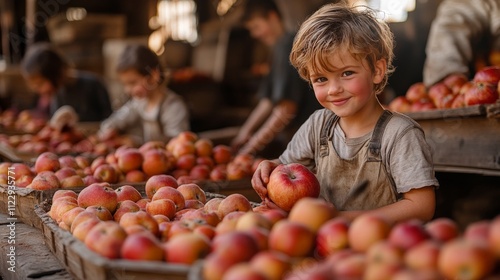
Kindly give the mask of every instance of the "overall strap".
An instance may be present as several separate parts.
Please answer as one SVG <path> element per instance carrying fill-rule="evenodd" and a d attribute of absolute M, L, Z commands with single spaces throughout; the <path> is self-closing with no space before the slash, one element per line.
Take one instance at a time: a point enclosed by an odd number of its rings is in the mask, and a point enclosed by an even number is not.
<path fill-rule="evenodd" d="M 326 121 L 321 130 L 320 139 L 320 154 L 319 152 L 320 157 L 323 157 L 328 156 L 329 152 L 328 142 L 329 140 L 331 130 L 334 124 L 338 121 L 339 117 L 336 114 L 332 113 L 328 119 Z"/>
<path fill-rule="evenodd" d="M 382 137 L 386 126 L 393 114 L 389 110 L 384 110 L 384 112 L 381 116 L 377 122 L 372 135 L 371 139 L 369 143 L 368 156 L 367 161 L 380 161 L 381 159 L 380 155 L 381 143 Z"/>
<path fill-rule="evenodd" d="M 164 130 L 163 125 L 161 120 L 163 112 L 163 104 L 166 97 L 167 96 L 163 95 L 159 104 L 159 107 L 157 116 L 156 120 L 160 130 L 161 134 L 164 135 Z"/>

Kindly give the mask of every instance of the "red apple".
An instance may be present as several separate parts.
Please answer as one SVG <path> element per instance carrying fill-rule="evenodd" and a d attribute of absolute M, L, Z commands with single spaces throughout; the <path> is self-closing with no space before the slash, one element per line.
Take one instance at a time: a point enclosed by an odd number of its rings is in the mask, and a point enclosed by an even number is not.
<path fill-rule="evenodd" d="M 436 107 L 437 108 L 441 109 L 446 108 L 450 108 L 452 103 L 455 96 L 451 89 L 446 86 L 443 82 L 440 82 L 430 87 L 428 93 L 429 97 L 433 102 Z"/>
<path fill-rule="evenodd" d="M 211 140 L 207 138 L 200 138 L 194 143 L 195 151 L 196 156 L 201 157 L 203 156 L 210 157 L 212 156 L 213 148 L 214 146 L 212 140 Z"/>
<path fill-rule="evenodd" d="M 205 165 L 209 167 L 211 169 L 215 166 L 215 162 L 213 158 L 209 156 L 198 156 L 196 159 L 196 164 L 199 165 Z M 219 164 L 222 165 L 226 165 L 224 164 Z"/>
<path fill-rule="evenodd" d="M 408 100 L 406 96 L 396 96 L 388 105 L 388 109 L 395 112 L 405 113 L 406 112 L 410 112 L 411 110 L 411 105 L 412 103 Z"/>
<path fill-rule="evenodd" d="M 217 214 L 219 205 L 221 203 L 224 198 L 220 197 L 214 197 L 206 202 L 204 208 L 207 212 L 216 212 Z"/>
<path fill-rule="evenodd" d="M 254 228 L 262 228 L 268 230 L 270 230 L 273 225 L 271 221 L 266 217 L 259 213 L 249 211 L 251 212 L 245 212 L 242 216 L 238 218 L 235 229 L 238 230 L 248 230 Z"/>
<path fill-rule="evenodd" d="M 62 215 L 61 220 L 67 227 L 68 229 L 66 230 L 70 231 L 71 227 L 72 224 L 77 215 L 85 210 L 84 208 L 80 207 L 76 207 L 68 211 Z"/>
<path fill-rule="evenodd" d="M 371 264 L 380 263 L 391 263 L 400 265 L 403 264 L 404 258 L 404 251 L 400 248 L 386 240 L 380 240 L 368 248 L 367 252 L 366 250 L 367 263 Z"/>
<path fill-rule="evenodd" d="M 221 144 L 217 144 L 219 145 L 214 146 L 212 150 L 212 155 L 216 164 L 226 164 L 230 162 L 232 158 L 232 152 L 231 148 L 227 145 Z"/>
<path fill-rule="evenodd" d="M 304 257 L 312 253 L 315 243 L 315 233 L 307 227 L 299 223 L 286 220 L 281 220 L 274 225 L 269 235 L 269 248 L 286 254 L 292 257 Z"/>
<path fill-rule="evenodd" d="M 489 104 L 494 103 L 498 100 L 499 96 L 498 87 L 496 83 L 495 84 L 486 82 L 474 82 L 471 86 L 469 90 L 465 92 L 464 99 L 465 104 L 469 106 L 473 105 L 482 104 Z"/>
<path fill-rule="evenodd" d="M 414 102 L 411 105 L 411 112 L 419 112 L 431 110 L 436 109 L 436 107 L 434 103 L 429 99 L 422 99 L 422 100 Z"/>
<path fill-rule="evenodd" d="M 124 230 L 119 224 L 114 221 L 101 221 L 93 227 L 88 233 L 85 238 L 84 242 L 87 247 L 91 250 L 103 256 L 111 259 L 115 259 L 120 257 L 120 252 L 123 244 L 127 236 L 127 234 Z"/>
<path fill-rule="evenodd" d="M 145 187 L 145 192 L 147 196 L 147 197 L 151 199 L 158 189 L 167 186 L 174 188 L 178 188 L 178 183 L 177 181 L 173 176 L 165 174 L 157 174 L 159 175 L 154 175 L 149 178 L 146 182 Z"/>
<path fill-rule="evenodd" d="M 122 245 L 120 254 L 123 259 L 134 260 L 161 261 L 164 259 L 164 250 L 162 245 L 156 237 L 150 233 L 145 231 L 128 235 Z"/>
<path fill-rule="evenodd" d="M 146 151 L 153 149 L 157 149 L 162 150 L 165 148 L 165 143 L 161 141 L 151 140 L 152 141 L 148 141 L 143 144 L 138 148 L 140 152 L 144 155 Z"/>
<path fill-rule="evenodd" d="M 96 215 L 100 220 L 105 221 L 109 220 L 113 220 L 113 215 L 107 208 L 100 206 L 92 205 L 94 206 L 88 206 L 84 211 L 92 213 Z"/>
<path fill-rule="evenodd" d="M 186 184 L 178 185 L 177 190 L 184 196 L 185 200 L 197 200 L 203 203 L 203 205 L 206 201 L 206 195 L 204 191 L 198 184 L 194 183 L 190 183 Z"/>
<path fill-rule="evenodd" d="M 252 267 L 249 263 L 245 262 L 241 262 L 243 263 L 238 263 L 230 267 L 224 274 L 223 279 L 226 280 L 239 280 L 243 279 L 262 280 L 267 280 L 267 279 L 263 273 Z"/>
<path fill-rule="evenodd" d="M 142 195 L 141 194 L 136 188 L 131 185 L 123 185 L 114 190 L 117 194 L 117 201 L 120 202 L 126 200 L 130 200 L 134 202 L 136 202 L 141 199 L 142 199 Z"/>
<path fill-rule="evenodd" d="M 167 186 L 158 189 L 151 199 L 153 201 L 161 199 L 169 199 L 174 202 L 177 211 L 184 209 L 185 205 L 185 201 L 184 197 L 180 191 L 175 188 Z"/>
<path fill-rule="evenodd" d="M 45 190 L 56 189 L 60 187 L 60 183 L 57 177 L 54 172 L 46 170 L 38 173 L 33 179 L 26 187 L 29 188 L 37 190 Z"/>
<path fill-rule="evenodd" d="M 496 66 L 490 66 L 482 69 L 476 72 L 473 78 L 474 83 L 475 82 L 482 82 L 486 83 L 497 84 L 500 80 L 500 67 Z"/>
<path fill-rule="evenodd" d="M 351 248 L 356 251 L 361 252 L 365 252 L 373 245 L 378 242 L 387 238 L 391 230 L 391 224 L 383 217 L 379 215 L 371 213 L 365 213 L 355 218 L 352 222 L 349 228 L 348 235 L 349 243 Z"/>
<path fill-rule="evenodd" d="M 205 223 L 214 227 L 218 225 L 221 220 L 218 215 L 217 212 L 212 211 L 208 211 L 203 208 L 199 208 L 201 209 L 195 209 L 195 211 L 190 211 L 187 213 L 183 215 L 181 219 L 186 220 L 190 219 L 191 220 L 201 220 L 205 222 Z"/>
<path fill-rule="evenodd" d="M 94 205 L 98 206 L 102 206 L 108 209 L 113 214 L 118 204 L 117 196 L 116 192 L 112 189 L 108 183 L 95 183 L 86 187 L 79 193 L 78 198 L 78 206 L 85 208 Z"/>
<path fill-rule="evenodd" d="M 113 219 L 117 222 L 120 222 L 121 217 L 126 213 L 131 212 L 136 212 L 141 210 L 140 206 L 135 203 L 134 201 L 129 200 L 126 200 L 119 202 L 116 210 L 113 215 Z"/>
<path fill-rule="evenodd" d="M 189 177 L 193 178 L 195 180 L 204 180 L 209 179 L 211 170 L 210 167 L 204 164 L 197 164 L 191 169 L 189 173 Z"/>
<path fill-rule="evenodd" d="M 128 212 L 122 215 L 119 224 L 124 228 L 134 225 L 139 225 L 145 228 L 156 236 L 158 236 L 159 232 L 158 224 L 154 217 L 150 214 L 145 211 L 140 210 L 135 212 Z"/>
<path fill-rule="evenodd" d="M 212 252 L 229 256 L 236 262 L 249 261 L 258 251 L 258 245 L 254 237 L 253 237 L 248 233 L 241 231 L 233 231 L 222 234 L 219 234 L 215 236 L 211 243 L 212 247 Z"/>
<path fill-rule="evenodd" d="M 488 247 L 487 247 L 480 243 L 468 241 L 462 238 L 458 238 L 443 244 L 438 259 L 438 268 L 442 276 L 448 279 L 483 279 L 491 273 L 494 269 L 495 259 Z"/>
<path fill-rule="evenodd" d="M 193 264 L 196 260 L 201 259 L 208 255 L 211 252 L 210 241 L 206 236 L 191 232 L 190 233 L 180 234 L 174 236 L 166 242 L 165 247 L 166 252 L 165 256 L 165 260 L 169 263 Z"/>
<path fill-rule="evenodd" d="M 271 172 L 267 186 L 268 196 L 277 206 L 286 211 L 290 211 L 295 203 L 300 199 L 304 197 L 311 197 L 318 198 L 320 191 L 320 184 L 314 173 L 301 164 L 295 163 L 288 164 L 280 164 Z"/>
<path fill-rule="evenodd" d="M 447 87 L 451 89 L 454 94 L 455 94 L 459 93 L 460 89 L 464 84 L 468 82 L 468 78 L 463 74 L 451 74 L 444 79 L 443 82 Z"/>
<path fill-rule="evenodd" d="M 292 262 L 291 258 L 287 255 L 283 253 L 275 251 L 265 250 L 257 253 L 250 261 L 250 266 L 259 271 L 269 279 L 282 279 L 286 273 L 290 271 Z"/>
<path fill-rule="evenodd" d="M 360 253 L 351 254 L 346 256 L 338 261 L 334 263 L 332 268 L 335 279 L 364 279 L 363 277 L 367 264 L 366 255 Z"/>
<path fill-rule="evenodd" d="M 176 212 L 176 206 L 174 202 L 170 199 L 156 199 L 146 204 L 146 212 L 154 216 L 155 215 L 161 214 L 166 216 L 170 219 L 173 219 Z"/>
<path fill-rule="evenodd" d="M 425 240 L 407 250 L 404 256 L 404 260 L 407 267 L 418 270 L 433 269 L 437 269 L 438 259 L 441 249 L 441 244 L 434 240 Z"/>
<path fill-rule="evenodd" d="M 425 224 L 425 228 L 428 233 L 432 239 L 442 242 L 446 242 L 452 240 L 460 235 L 460 231 L 456 222 L 449 218 L 444 217 L 440 217 L 430 221 Z"/>
<path fill-rule="evenodd" d="M 489 234 L 490 230 L 490 224 L 491 224 L 490 220 L 480 220 L 471 223 L 467 225 L 463 234 L 463 237 L 467 240 L 475 242 L 485 243 L 485 245 L 488 245 Z"/>
<path fill-rule="evenodd" d="M 125 182 L 135 183 L 144 182 L 147 180 L 147 177 L 145 173 L 141 170 L 131 170 L 125 174 Z"/>
<path fill-rule="evenodd" d="M 60 181 L 60 187 L 63 188 L 86 187 L 85 186 L 85 184 L 81 176 L 77 175 L 72 175 L 72 176 L 65 178 Z"/>
<path fill-rule="evenodd" d="M 328 256 L 349 246 L 348 238 L 348 234 L 349 226 L 350 222 L 345 218 L 339 216 L 331 219 L 322 225 L 317 232 L 316 245 L 316 251 L 320 257 L 324 257 Z"/>
<path fill-rule="evenodd" d="M 94 226 L 98 224 L 103 221 L 99 220 L 94 214 L 92 217 L 92 213 L 89 213 L 89 217 L 77 223 L 75 223 L 76 221 L 76 217 L 70 229 L 70 230 L 73 236 L 77 239 L 83 242 L 84 242 L 86 237 L 90 231 Z M 77 215 L 80 217 L 81 213 Z"/>
<path fill-rule="evenodd" d="M 334 206 L 330 203 L 320 198 L 307 197 L 303 197 L 296 202 L 293 206 L 288 216 L 288 220 L 300 223 L 306 226 L 314 232 L 316 233 L 319 229 L 324 223 L 338 215 L 338 212 Z"/>
<path fill-rule="evenodd" d="M 176 161 L 176 168 L 186 170 L 191 170 L 196 164 L 196 156 L 193 154 L 185 154 L 180 156 L 179 156 Z"/>
<path fill-rule="evenodd" d="M 77 163 L 75 157 L 70 155 L 64 155 L 60 157 L 59 158 L 60 168 L 68 167 L 71 168 L 76 169 L 80 169 L 80 168 Z"/>
<path fill-rule="evenodd" d="M 395 224 L 391 230 L 388 237 L 389 242 L 390 242 L 403 249 L 403 250 L 407 250 L 411 248 L 421 242 L 426 240 L 430 238 L 430 236 L 425 229 L 423 224 L 420 220 L 412 219 Z"/>
<path fill-rule="evenodd" d="M 408 89 L 405 95 L 406 98 L 410 103 L 415 102 L 428 97 L 426 85 L 422 82 L 418 82 L 413 84 L 408 88 Z"/>
<path fill-rule="evenodd" d="M 227 166 L 224 164 L 220 164 L 218 165 L 217 165 L 211 170 L 209 175 L 209 179 L 213 181 L 219 181 L 226 180 L 227 178 Z"/>
<path fill-rule="evenodd" d="M 51 152 L 45 152 L 41 154 L 40 154 L 35 161 L 34 167 L 35 173 L 39 173 L 43 171 L 50 171 L 54 172 L 58 170 L 60 167 L 59 159 L 57 155 L 55 153 Z"/>
<path fill-rule="evenodd" d="M 156 175 L 162 174 L 166 174 L 173 167 L 166 154 L 165 151 L 156 149 L 151 149 L 144 152 L 144 159 L 142 165 L 142 169 L 147 176 L 150 177 Z"/>
<path fill-rule="evenodd" d="M 67 196 L 72 197 L 76 199 L 78 196 L 78 195 L 75 191 L 71 190 L 58 190 L 56 191 L 55 191 L 52 197 L 52 202 L 56 201 L 58 198 Z"/>
<path fill-rule="evenodd" d="M 202 275 L 202 279 L 207 280 L 218 280 L 223 279 L 224 273 L 229 269 L 238 262 L 230 257 L 221 253 L 211 253 L 203 260 Z"/>
<path fill-rule="evenodd" d="M 222 218 L 232 212 L 239 211 L 243 212 L 252 211 L 252 207 L 249 200 L 244 196 L 241 194 L 237 193 L 233 193 L 224 198 L 220 203 L 217 211 L 218 215 Z"/>
<path fill-rule="evenodd" d="M 98 166 L 97 166 L 93 174 L 93 176 L 102 182 L 106 182 L 111 184 L 116 183 L 118 182 L 119 176 L 116 169 L 111 165 L 109 164 L 103 164 Z"/>
<path fill-rule="evenodd" d="M 117 154 L 117 163 L 120 170 L 124 173 L 126 173 L 132 170 L 139 170 L 142 166 L 144 158 L 142 153 L 138 149 L 134 148 L 126 148 L 125 150 Z"/>

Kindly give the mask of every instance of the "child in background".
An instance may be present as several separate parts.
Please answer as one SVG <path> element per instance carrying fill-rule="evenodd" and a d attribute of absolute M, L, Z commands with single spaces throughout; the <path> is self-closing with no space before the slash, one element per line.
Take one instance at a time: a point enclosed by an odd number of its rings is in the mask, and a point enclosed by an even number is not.
<path fill-rule="evenodd" d="M 37 97 L 33 106 L 33 110 L 36 116 L 48 119 L 54 115 L 58 109 L 64 106 L 63 111 L 67 112 L 73 109 L 77 116 L 79 121 L 87 122 L 94 121 L 101 121 L 110 116 L 112 112 L 111 104 L 108 92 L 104 84 L 98 77 L 91 73 L 72 69 L 62 55 L 52 46 L 48 43 L 36 43 L 29 48 L 21 63 L 21 67 L 22 73 L 29 87 L 37 93 Z M 64 116 L 67 114 L 58 114 L 58 116 Z"/>
<path fill-rule="evenodd" d="M 126 92 L 132 98 L 101 124 L 98 136 L 101 140 L 106 140 L 118 134 L 135 131 L 138 145 L 153 140 L 166 142 L 180 133 L 190 129 L 188 108 L 181 97 L 167 88 L 163 69 L 157 55 L 146 46 L 136 44 L 127 46 L 121 55 L 117 67 L 117 72 Z"/>
<path fill-rule="evenodd" d="M 435 187 L 439 186 L 434 174 L 431 153 L 422 129 L 415 121 L 404 115 L 384 110 L 377 97 L 387 83 L 388 76 L 393 70 L 393 36 L 387 25 L 377 19 L 374 11 L 368 8 L 361 10 L 341 4 L 329 4 L 322 7 L 302 24 L 296 36 L 290 57 L 291 62 L 297 69 L 300 75 L 312 85 L 316 98 L 324 108 L 314 113 L 301 127 L 278 159 L 263 161 L 258 167 L 252 179 L 252 185 L 264 202 L 273 207 L 278 207 L 268 199 L 266 186 L 271 172 L 277 165 L 295 162 L 303 164 L 315 173 L 321 185 L 321 196 L 341 210 L 340 215 L 352 219 L 367 211 L 379 213 L 394 222 L 415 218 L 427 221 L 433 217 L 435 208 Z M 366 190 L 353 197 L 347 196 L 351 189 L 364 181 L 369 181 Z"/>

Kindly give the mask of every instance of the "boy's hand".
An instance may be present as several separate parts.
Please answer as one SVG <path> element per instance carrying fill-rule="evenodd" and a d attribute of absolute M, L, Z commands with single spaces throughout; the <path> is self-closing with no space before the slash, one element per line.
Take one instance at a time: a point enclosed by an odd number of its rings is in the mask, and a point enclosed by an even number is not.
<path fill-rule="evenodd" d="M 267 185 L 269 181 L 269 177 L 271 173 L 278 165 L 276 162 L 268 160 L 263 160 L 258 166 L 253 175 L 251 182 L 252 186 L 256 192 L 263 201 L 269 200 L 267 196 Z"/>

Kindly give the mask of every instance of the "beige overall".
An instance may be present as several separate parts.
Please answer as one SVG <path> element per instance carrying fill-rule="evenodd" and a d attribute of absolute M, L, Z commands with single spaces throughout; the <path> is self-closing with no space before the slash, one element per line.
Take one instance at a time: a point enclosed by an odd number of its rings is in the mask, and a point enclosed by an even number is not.
<path fill-rule="evenodd" d="M 333 114 L 331 118 L 327 120 L 321 131 L 320 148 L 320 154 L 317 165 L 317 172 L 318 178 L 322 187 L 320 196 L 331 202 L 340 210 L 367 210 L 376 208 L 396 202 L 398 198 L 394 182 L 387 174 L 385 167 L 381 159 L 380 153 L 381 141 L 386 125 L 392 116 L 391 112 L 385 111 L 379 119 L 376 125 L 371 138 L 361 149 L 357 155 L 350 159 L 343 159 L 339 157 L 333 146 L 332 139 L 334 128 L 340 117 Z M 346 198 L 351 189 L 367 179 L 368 185 L 364 192 L 346 201 Z"/>

